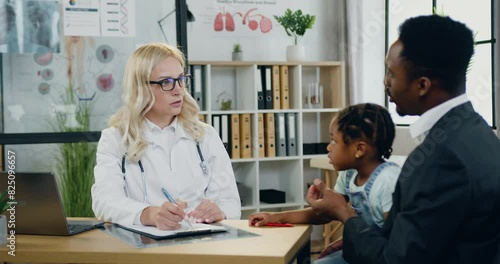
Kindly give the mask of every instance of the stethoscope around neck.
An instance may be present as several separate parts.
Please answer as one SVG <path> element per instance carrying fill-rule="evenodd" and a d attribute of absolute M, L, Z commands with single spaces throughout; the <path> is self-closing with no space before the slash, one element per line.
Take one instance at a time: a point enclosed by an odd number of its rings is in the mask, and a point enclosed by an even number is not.
<path fill-rule="evenodd" d="M 142 163 L 141 160 L 138 160 L 138 165 L 140 169 L 141 173 L 141 177 L 143 184 L 143 203 L 147 203 L 147 189 L 146 184 L 145 171 Z M 197 151 L 201 161 L 199 165 L 200 166 L 202 170 L 204 175 L 208 175 L 208 172 L 205 160 L 203 155 L 198 141 L 196 141 L 196 145 Z M 122 176 L 123 174 L 123 179 L 125 183 L 125 188 L 124 186 L 125 194 L 128 198 L 129 197 L 128 186 L 126 179 L 126 167 L 125 169 L 126 154 L 124 154 L 122 158 L 121 166 Z"/>

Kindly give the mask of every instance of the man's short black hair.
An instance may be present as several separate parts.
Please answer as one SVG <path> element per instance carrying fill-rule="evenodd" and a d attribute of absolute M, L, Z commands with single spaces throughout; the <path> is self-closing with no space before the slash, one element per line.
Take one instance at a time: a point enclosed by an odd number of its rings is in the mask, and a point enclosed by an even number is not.
<path fill-rule="evenodd" d="M 453 95 L 457 95 L 465 92 L 465 86 L 466 74 L 470 60 L 474 52 L 474 44 L 473 33 L 465 24 L 455 21 L 450 18 L 436 15 L 431 15 L 427 16 L 421 16 L 408 19 L 399 28 L 399 39 L 403 45 L 403 49 L 400 55 L 406 62 L 410 80 L 424 76 L 431 78 L 436 78 L 440 80 L 442 89 Z"/>

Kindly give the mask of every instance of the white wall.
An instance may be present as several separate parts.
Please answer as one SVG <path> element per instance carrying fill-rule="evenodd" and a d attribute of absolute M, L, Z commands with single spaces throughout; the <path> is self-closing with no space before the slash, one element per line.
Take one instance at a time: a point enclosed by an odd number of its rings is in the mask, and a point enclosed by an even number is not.
<path fill-rule="evenodd" d="M 258 0 L 238 1 L 216 0 L 187 0 L 188 8 L 195 16 L 196 21 L 188 23 L 188 52 L 190 60 L 198 60 L 224 61 L 231 60 L 231 55 L 234 43 L 239 42 L 242 47 L 244 60 L 259 61 L 286 61 L 286 46 L 293 44 L 291 38 L 286 35 L 283 27 L 276 22 L 272 15 L 283 15 L 287 7 L 293 11 L 300 9 L 307 14 L 316 15 L 316 21 L 312 29 L 307 30 L 303 38 L 299 39 L 299 43 L 305 47 L 306 60 L 310 61 L 327 60 L 333 60 L 333 51 L 324 45 L 336 37 L 326 33 L 332 25 L 334 19 L 331 15 L 332 1 L 323 1 L 305 2 L 301 0 L 268 0 L 264 1 Z M 242 17 L 236 13 L 244 14 L 252 8 L 257 9 L 249 14 L 256 15 L 250 19 L 260 22 L 262 16 L 271 19 L 272 29 L 264 34 L 259 28 L 254 31 L 249 28 L 247 20 L 244 26 Z M 225 28 L 221 31 L 214 31 L 214 22 L 216 14 L 225 12 L 233 17 L 235 27 L 234 31 L 229 31 Z"/>

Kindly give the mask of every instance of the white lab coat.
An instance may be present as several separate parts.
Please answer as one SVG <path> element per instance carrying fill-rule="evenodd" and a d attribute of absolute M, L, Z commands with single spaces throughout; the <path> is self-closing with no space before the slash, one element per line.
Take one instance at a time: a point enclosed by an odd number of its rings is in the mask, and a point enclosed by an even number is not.
<path fill-rule="evenodd" d="M 144 204 L 144 182 L 137 162 L 126 162 L 126 171 L 125 182 L 121 168 L 122 158 L 126 151 L 125 145 L 121 143 L 121 136 L 117 128 L 108 128 L 103 130 L 97 149 L 96 160 L 96 165 L 94 169 L 95 182 L 92 187 L 93 211 L 99 220 L 128 225 L 140 223 L 140 215 L 143 209 L 151 205 L 159 206 L 167 200 L 161 190 L 163 186 L 175 199 L 179 199 L 188 203 L 187 212 L 191 211 L 204 199 L 208 199 L 216 203 L 225 214 L 227 219 L 239 219 L 241 215 L 241 204 L 230 159 L 218 135 L 213 127 L 208 127 L 200 145 L 208 170 L 208 175 L 204 174 L 200 166 L 201 161 L 193 138 L 187 134 L 175 118 L 173 123 L 168 127 L 162 130 L 147 119 L 144 125 L 144 138 L 150 143 L 141 160 L 143 166 L 146 185 L 147 200 Z M 126 183 L 129 196 L 124 192 Z"/>

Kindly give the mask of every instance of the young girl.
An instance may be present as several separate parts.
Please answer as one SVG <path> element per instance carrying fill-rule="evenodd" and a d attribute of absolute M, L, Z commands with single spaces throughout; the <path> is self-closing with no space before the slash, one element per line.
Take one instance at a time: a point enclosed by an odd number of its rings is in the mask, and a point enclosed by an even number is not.
<path fill-rule="evenodd" d="M 392 151 L 391 147 L 395 136 L 395 126 L 387 110 L 379 105 L 367 103 L 350 106 L 339 112 L 332 120 L 329 128 L 331 141 L 327 148 L 330 162 L 336 170 L 340 172 L 334 190 L 344 196 L 346 200 L 350 202 L 356 211 L 368 224 L 381 228 L 385 218 L 392 205 L 392 195 L 401 168 L 395 163 L 384 161 L 390 157 Z M 325 214 L 319 214 L 310 208 L 305 209 L 272 213 L 255 213 L 249 219 L 249 225 L 262 226 L 268 223 L 324 224 L 334 220 Z M 347 263 L 342 257 L 342 251 L 333 252 L 341 248 L 341 241 L 326 248 L 315 263 Z"/>

